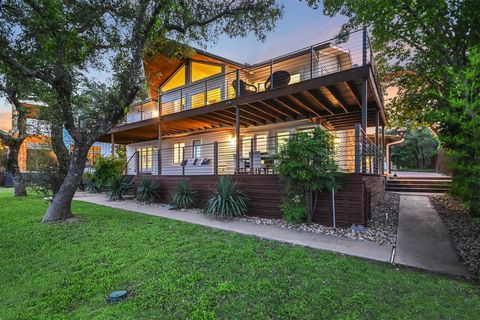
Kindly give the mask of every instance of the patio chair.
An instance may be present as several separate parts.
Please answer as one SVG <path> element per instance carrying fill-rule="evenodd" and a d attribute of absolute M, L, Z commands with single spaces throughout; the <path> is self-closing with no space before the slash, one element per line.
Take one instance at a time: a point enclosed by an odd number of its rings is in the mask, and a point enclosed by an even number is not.
<path fill-rule="evenodd" d="M 235 169 L 237 168 L 236 164 L 238 160 L 239 161 L 238 170 L 239 171 L 235 173 L 245 173 L 246 171 L 246 166 L 245 162 L 246 162 L 244 158 L 240 156 L 238 159 L 236 154 L 233 154 L 234 159 Z"/>
<path fill-rule="evenodd" d="M 290 81 L 290 76 L 289 72 L 283 70 L 279 70 L 272 73 L 271 77 L 270 75 L 269 77 L 265 83 L 265 90 L 268 90 L 274 88 L 282 87 L 288 85 Z"/>
<path fill-rule="evenodd" d="M 240 92 L 238 92 L 238 88 L 237 84 L 238 84 L 237 80 L 233 80 L 232 82 L 232 86 L 234 87 L 237 97 L 240 96 L 248 95 L 249 94 L 253 94 L 257 92 L 257 88 L 253 85 L 249 84 L 242 80 L 238 80 L 240 81 L 240 85 L 239 86 Z"/>
<path fill-rule="evenodd" d="M 262 155 L 260 151 L 254 151 L 252 155 L 252 153 L 250 153 L 251 163 L 252 168 L 254 173 L 261 173 L 264 167 L 261 162 L 262 160 Z"/>

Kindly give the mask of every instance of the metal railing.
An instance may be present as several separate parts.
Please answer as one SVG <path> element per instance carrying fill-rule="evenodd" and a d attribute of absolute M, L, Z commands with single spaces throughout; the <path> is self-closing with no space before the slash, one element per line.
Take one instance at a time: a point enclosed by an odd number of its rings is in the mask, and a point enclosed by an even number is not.
<path fill-rule="evenodd" d="M 320 77 L 337 72 L 365 65 L 371 65 L 377 82 L 377 88 L 381 91 L 373 53 L 368 36 L 365 30 L 359 30 L 349 34 L 348 37 L 336 37 L 317 44 L 240 69 L 235 69 L 226 66 L 225 72 L 164 92 L 159 89 L 158 101 L 153 98 L 132 108 L 127 117 L 128 123 L 144 120 L 152 117 L 180 112 L 191 109 L 203 107 L 216 103 L 281 87 Z"/>
<path fill-rule="evenodd" d="M 206 143 L 195 145 L 187 145 L 183 142 L 177 142 L 171 147 L 161 149 L 161 155 L 155 147 L 149 147 L 152 152 L 145 152 L 143 156 L 138 150 L 129 160 L 126 166 L 126 174 L 192 175 L 252 174 L 275 174 L 275 155 L 289 139 L 293 138 L 296 134 L 283 134 L 272 136 L 242 136 L 237 149 L 237 144 L 234 138 L 227 141 Z M 347 130 L 332 130 L 327 132 L 332 136 L 333 150 L 332 156 L 341 172 L 350 173 L 384 174 L 384 159 L 381 146 L 377 146 L 357 125 L 355 129 Z"/>

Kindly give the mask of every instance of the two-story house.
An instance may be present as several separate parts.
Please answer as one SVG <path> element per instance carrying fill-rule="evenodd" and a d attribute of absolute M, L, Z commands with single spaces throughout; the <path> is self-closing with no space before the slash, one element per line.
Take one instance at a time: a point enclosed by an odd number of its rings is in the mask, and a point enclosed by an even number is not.
<path fill-rule="evenodd" d="M 338 216 L 345 223 L 365 223 L 370 209 L 384 191 L 383 164 L 383 147 L 380 143 L 386 119 L 383 107 L 383 97 L 365 32 L 360 31 L 350 35 L 350 39 L 341 45 L 334 39 L 254 64 L 243 64 L 200 50 L 186 59 L 168 59 L 159 54 L 147 57 L 144 62 L 145 73 L 148 80 L 148 99 L 131 107 L 124 122 L 111 130 L 100 141 L 126 145 L 128 162 L 126 170 L 127 175 L 146 175 L 158 182 L 168 195 L 178 180 L 187 179 L 202 190 L 215 181 L 211 178 L 221 174 L 234 175 L 240 184 L 246 185 L 251 199 L 249 213 L 272 216 L 276 214 L 283 189 L 275 174 L 273 155 L 293 134 L 319 126 L 333 135 L 335 146 L 335 158 L 341 170 L 345 172 L 345 185 L 336 198 Z M 328 224 L 331 219 L 320 214 L 322 210 L 332 212 L 326 199 L 316 220 Z M 366 134 L 368 126 L 376 128 L 373 141 Z M 347 212 L 356 205 L 358 213 Z M 273 200 L 273 206 L 261 204 Z"/>

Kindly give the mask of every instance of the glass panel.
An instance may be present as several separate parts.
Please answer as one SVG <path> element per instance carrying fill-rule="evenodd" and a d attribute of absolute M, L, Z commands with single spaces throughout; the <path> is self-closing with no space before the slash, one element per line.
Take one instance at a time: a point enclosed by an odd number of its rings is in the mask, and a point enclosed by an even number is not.
<path fill-rule="evenodd" d="M 201 155 L 201 140 L 199 139 L 197 140 L 193 140 L 193 158 L 200 159 Z"/>
<path fill-rule="evenodd" d="M 162 91 L 164 91 L 165 92 L 185 85 L 185 66 L 182 66 L 162 87 Z"/>
<path fill-rule="evenodd" d="M 214 88 L 216 89 L 209 90 L 207 94 L 207 104 L 210 104 L 215 103 L 221 101 L 221 89 L 219 88 Z"/>
<path fill-rule="evenodd" d="M 281 132 L 278 132 L 277 135 L 277 143 L 276 141 L 277 147 L 277 151 L 281 149 L 280 148 L 288 142 L 289 135 L 289 131 L 285 131 Z"/>
<path fill-rule="evenodd" d="M 301 78 L 301 77 L 300 73 L 298 73 L 291 75 L 291 76 L 289 84 L 297 83 L 300 82 Z"/>
<path fill-rule="evenodd" d="M 173 163 L 175 164 L 179 164 L 183 159 L 183 155 L 185 144 L 186 143 L 174 143 L 173 148 Z"/>
<path fill-rule="evenodd" d="M 220 66 L 202 63 L 196 62 L 192 62 L 191 67 L 191 81 L 194 82 L 214 75 L 222 72 L 222 67 Z"/>
<path fill-rule="evenodd" d="M 191 96 L 191 108 L 197 108 L 205 105 L 205 94 L 204 92 L 200 92 Z"/>

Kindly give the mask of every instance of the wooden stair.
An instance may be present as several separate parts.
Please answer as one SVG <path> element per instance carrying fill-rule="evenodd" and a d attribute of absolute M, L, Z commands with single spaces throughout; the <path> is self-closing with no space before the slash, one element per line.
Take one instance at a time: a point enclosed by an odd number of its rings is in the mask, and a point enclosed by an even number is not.
<path fill-rule="evenodd" d="M 388 177 L 386 185 L 386 191 L 403 192 L 433 193 L 443 193 L 447 192 L 451 190 L 451 177 L 425 177 L 405 176 L 403 177 Z"/>

